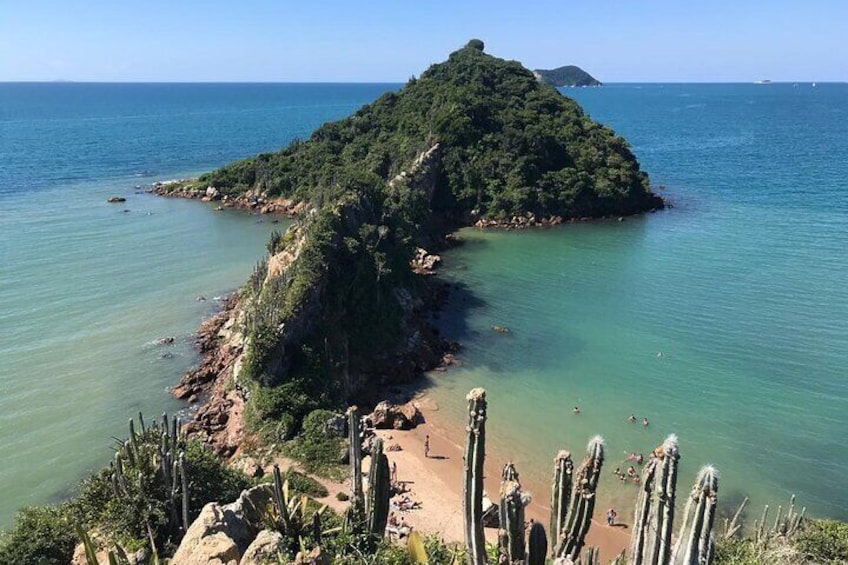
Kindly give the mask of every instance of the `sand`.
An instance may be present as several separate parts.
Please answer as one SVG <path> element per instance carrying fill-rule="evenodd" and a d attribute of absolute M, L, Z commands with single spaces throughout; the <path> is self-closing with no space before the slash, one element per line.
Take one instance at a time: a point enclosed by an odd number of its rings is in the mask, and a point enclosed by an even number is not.
<path fill-rule="evenodd" d="M 423 534 L 435 534 L 450 542 L 464 543 L 462 508 L 462 483 L 463 471 L 462 448 L 464 437 L 451 427 L 441 425 L 437 414 L 438 408 L 428 397 L 422 396 L 416 400 L 427 422 L 410 431 L 380 430 L 376 432 L 383 439 L 390 465 L 397 464 L 397 480 L 406 485 L 408 491 L 391 499 L 396 502 L 406 495 L 421 508 L 404 512 L 394 510 L 397 519 Z M 587 536 L 586 546 L 599 547 L 603 563 L 612 560 L 628 547 L 630 538 L 629 518 L 619 515 L 617 524 L 611 528 L 603 521 L 606 508 L 596 508 L 593 523 Z M 533 499 L 526 509 L 526 519 L 542 522 L 549 536 L 550 506 L 550 485 L 522 484 L 522 488 L 534 494 Z M 318 500 L 338 512 L 346 511 L 348 503 L 336 500 L 337 492 L 350 493 L 350 484 L 337 483 L 320 477 L 313 477 L 328 489 L 330 496 Z M 500 470 L 495 461 L 487 458 L 485 485 L 487 492 L 494 502 L 498 502 Z M 280 458 L 275 461 L 283 468 L 300 467 L 295 461 Z M 497 543 L 497 529 L 485 528 L 487 541 Z M 429 434 L 430 456 L 424 457 L 424 440 Z M 370 461 L 370 457 L 364 457 L 363 472 L 367 471 Z M 395 444 L 401 448 L 396 451 L 388 450 Z"/>
<path fill-rule="evenodd" d="M 403 518 L 405 523 L 425 534 L 437 534 L 449 541 L 463 542 L 462 493 L 463 467 L 461 437 L 440 425 L 435 406 L 421 398 L 420 405 L 427 422 L 410 431 L 381 430 L 377 432 L 384 440 L 386 447 L 396 443 L 402 450 L 386 452 L 391 464 L 397 464 L 397 480 L 406 484 L 410 491 L 403 495 L 420 504 L 422 508 L 406 512 L 396 512 L 398 519 Z M 587 546 L 600 547 L 602 561 L 611 560 L 628 547 L 630 538 L 629 518 L 619 515 L 617 524 L 611 528 L 604 522 L 605 508 L 595 508 L 595 519 L 587 537 Z M 535 495 L 526 510 L 526 519 L 533 519 L 542 523 L 547 531 L 550 518 L 550 485 L 523 484 L 524 488 Z M 485 485 L 487 494 L 497 503 L 501 470 L 493 461 L 487 459 Z M 494 543 L 497 539 L 497 530 L 486 527 L 487 540 Z M 430 458 L 424 457 L 424 438 L 430 436 Z"/>

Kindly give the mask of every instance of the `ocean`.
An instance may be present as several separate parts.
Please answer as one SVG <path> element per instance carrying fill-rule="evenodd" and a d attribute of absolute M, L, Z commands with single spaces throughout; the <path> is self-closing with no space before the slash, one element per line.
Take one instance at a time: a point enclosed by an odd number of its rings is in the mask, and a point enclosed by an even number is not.
<path fill-rule="evenodd" d="M 722 471 L 721 504 L 727 511 L 746 495 L 755 515 L 763 504 L 785 504 L 792 493 L 811 515 L 848 519 L 848 491 L 841 476 L 847 467 L 848 351 L 848 85 L 622 84 L 595 89 L 566 89 L 590 115 L 626 137 L 653 183 L 674 208 L 640 217 L 522 232 L 462 230 L 465 245 L 445 254 L 442 275 L 453 284 L 451 306 L 439 317 L 443 332 L 463 342 L 462 367 L 430 375 L 431 394 L 440 407 L 440 420 L 462 426 L 465 392 L 477 385 L 489 390 L 491 457 L 512 459 L 529 482 L 546 485 L 557 449 L 579 453 L 592 434 L 606 437 L 609 453 L 601 489 L 603 501 L 625 507 L 636 494 L 632 485 L 619 483 L 610 472 L 632 451 L 646 454 L 670 432 L 679 435 L 682 455 L 680 483 L 685 489 L 701 464 L 714 463 Z M 398 84 L 0 84 L 0 450 L 0 527 L 10 525 L 16 508 L 63 499 L 83 476 L 108 462 L 113 437 L 125 436 L 126 421 L 139 410 L 150 416 L 182 408 L 166 391 L 194 361 L 192 334 L 222 296 L 240 286 L 263 253 L 269 231 L 286 227 L 241 212 L 215 212 L 210 204 L 153 197 L 136 188 L 158 180 L 187 176 L 305 137 L 322 122 L 343 117 Z M 648 428 L 626 421 L 629 414 L 650 419 Z M 173 346 L 156 345 L 157 338 L 175 336 Z M 492 325 L 509 326 L 510 334 L 492 332 Z M 106 204 L 115 195 L 127 197 L 125 204 Z"/>

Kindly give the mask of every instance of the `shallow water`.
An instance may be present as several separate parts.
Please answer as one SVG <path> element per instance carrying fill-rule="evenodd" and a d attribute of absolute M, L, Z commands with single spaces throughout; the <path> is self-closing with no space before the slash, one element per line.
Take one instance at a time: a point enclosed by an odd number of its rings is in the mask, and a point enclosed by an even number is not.
<path fill-rule="evenodd" d="M 766 503 L 785 505 L 791 493 L 815 515 L 847 518 L 848 496 L 843 475 L 848 464 L 848 436 L 844 431 L 848 401 L 848 286 L 848 188 L 847 85 L 801 90 L 782 84 L 768 90 L 746 85 L 615 85 L 601 89 L 569 90 L 595 118 L 610 124 L 629 139 L 655 184 L 665 184 L 675 209 L 638 218 L 523 232 L 460 232 L 467 245 L 445 254 L 444 276 L 459 285 L 441 323 L 445 332 L 465 344 L 463 367 L 432 376 L 434 397 L 446 417 L 461 426 L 466 391 L 480 385 L 489 392 L 493 458 L 512 459 L 535 484 L 549 484 L 552 458 L 561 447 L 582 454 L 589 437 L 599 433 L 607 439 L 608 459 L 601 487 L 605 502 L 628 507 L 636 497 L 632 484 L 621 486 L 611 471 L 628 467 L 627 453 L 649 453 L 669 432 L 679 435 L 681 448 L 681 485 L 690 484 L 699 466 L 712 462 L 721 470 L 723 511 L 732 512 L 742 496 L 750 496 L 754 514 Z M 629 414 L 649 418 L 649 428 L 627 422 Z M 511 334 L 493 333 L 492 325 L 509 326 Z"/>
<path fill-rule="evenodd" d="M 10 524 L 16 508 L 64 498 L 82 477 L 106 464 L 111 456 L 112 437 L 125 437 L 128 418 L 142 410 L 148 418 L 183 407 L 167 391 L 196 360 L 191 338 L 202 319 L 215 312 L 219 297 L 241 285 L 264 252 L 270 230 L 286 227 L 233 211 L 217 213 L 211 205 L 140 194 L 134 187 L 207 169 L 240 157 L 279 147 L 294 137 L 306 137 L 319 123 L 344 116 L 389 88 L 383 85 L 190 85 L 0 84 L 0 407 L 0 528 Z M 177 338 L 172 346 L 157 346 L 154 341 L 167 335 Z M 107 204 L 105 200 L 114 194 L 128 198 L 124 204 Z"/>
<path fill-rule="evenodd" d="M 610 453 L 601 491 L 613 503 L 623 507 L 634 496 L 632 487 L 616 488 L 610 472 L 629 450 L 646 453 L 670 431 L 681 436 L 682 484 L 690 483 L 698 466 L 709 461 L 721 468 L 723 506 L 748 493 L 755 513 L 763 502 L 780 503 L 793 493 L 816 515 L 847 518 L 848 492 L 840 478 L 848 463 L 846 367 L 848 363 L 848 187 L 848 88 L 844 84 L 794 89 L 789 85 L 612 85 L 599 89 L 567 90 L 593 115 L 629 139 L 643 166 L 677 206 L 673 210 L 618 222 L 574 225 L 523 233 L 463 231 L 468 245 L 445 254 L 444 276 L 456 283 L 451 310 L 441 315 L 445 331 L 463 342 L 465 366 L 433 377 L 443 415 L 461 427 L 464 394 L 474 385 L 489 389 L 492 453 L 513 458 L 523 475 L 546 485 L 552 456 L 562 446 L 579 453 L 591 435 L 606 436 Z M 102 465 L 110 455 L 110 436 L 123 436 L 127 419 L 139 410 L 151 415 L 181 407 L 166 392 L 194 361 L 190 335 L 216 305 L 211 299 L 241 285 L 260 256 L 272 225 L 243 214 L 213 212 L 211 206 L 135 193 L 132 186 L 200 171 L 304 137 L 322 121 L 344 117 L 391 85 L 0 85 L 0 447 L 5 455 L 0 471 L 0 526 L 9 524 L 16 507 L 61 498 L 85 473 Z M 648 430 L 625 421 L 630 413 L 651 418 Z M 129 198 L 125 204 L 107 205 L 104 200 L 117 193 Z M 174 347 L 156 346 L 156 338 L 177 336 Z M 511 334 L 492 333 L 491 325 L 509 326 Z"/>

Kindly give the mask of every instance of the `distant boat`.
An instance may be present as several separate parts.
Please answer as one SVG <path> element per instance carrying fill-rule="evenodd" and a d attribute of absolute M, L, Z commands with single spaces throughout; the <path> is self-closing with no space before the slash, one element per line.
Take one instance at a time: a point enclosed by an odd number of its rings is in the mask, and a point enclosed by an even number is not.
<path fill-rule="evenodd" d="M 812 84 L 812 87 L 816 87 L 816 83 L 814 81 Z"/>
<path fill-rule="evenodd" d="M 763 80 L 758 80 L 753 83 L 757 84 L 771 84 L 772 81 L 768 79 L 761 79 Z"/>

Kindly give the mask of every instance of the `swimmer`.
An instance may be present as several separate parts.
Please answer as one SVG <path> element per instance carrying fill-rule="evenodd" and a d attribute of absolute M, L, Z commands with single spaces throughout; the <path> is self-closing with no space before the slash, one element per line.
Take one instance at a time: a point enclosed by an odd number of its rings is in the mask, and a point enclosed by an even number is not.
<path fill-rule="evenodd" d="M 580 413 L 581 412 L 579 407 L 578 406 L 574 406 L 572 411 L 574 415 L 579 415 Z"/>
<path fill-rule="evenodd" d="M 632 423 L 634 423 L 638 420 L 637 419 L 635 415 L 636 414 L 632 414 L 628 417 L 628 421 Z"/>
<path fill-rule="evenodd" d="M 661 351 L 656 354 L 657 358 L 664 358 L 664 353 Z"/>
<path fill-rule="evenodd" d="M 642 421 L 642 425 L 645 427 L 647 427 L 649 426 L 649 422 L 647 417 L 644 417 Z"/>

